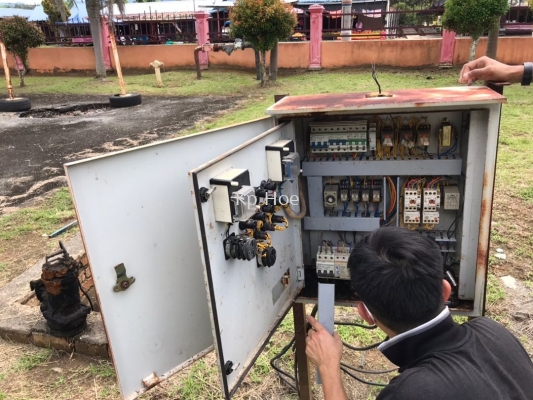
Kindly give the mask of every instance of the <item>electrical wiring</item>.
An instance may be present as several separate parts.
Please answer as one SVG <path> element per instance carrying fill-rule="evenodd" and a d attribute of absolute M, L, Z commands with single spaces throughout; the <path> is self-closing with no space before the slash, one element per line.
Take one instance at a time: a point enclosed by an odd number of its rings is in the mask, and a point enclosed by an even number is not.
<path fill-rule="evenodd" d="M 370 345 L 362 347 L 356 347 L 350 344 L 343 341 L 343 346 L 344 346 L 352 350 L 359 351 L 363 351 L 370 350 L 376 348 L 384 342 L 385 341 L 377 342 L 379 343 L 374 343 Z"/>
<path fill-rule="evenodd" d="M 360 382 L 368 385 L 375 386 L 384 387 L 388 385 L 384 384 L 383 384 L 375 382 L 367 381 L 351 373 L 345 368 L 341 366 L 341 370 L 346 374 L 352 378 Z"/>
<path fill-rule="evenodd" d="M 270 365 L 277 373 L 281 381 L 287 385 L 292 390 L 299 394 L 298 370 L 297 361 L 297 355 L 295 349 L 295 337 L 293 337 L 288 344 L 283 347 L 283 349 L 270 360 Z M 362 383 L 374 386 L 386 386 L 386 384 L 368 381 L 357 376 L 349 371 L 353 371 L 365 374 L 381 375 L 391 373 L 397 371 L 397 369 L 385 370 L 381 371 L 365 370 L 354 367 L 344 363 L 341 363 L 341 370 L 352 378 Z M 294 355 L 294 364 L 293 371 L 294 375 L 290 375 L 288 372 L 283 370 L 280 365 L 281 358 L 292 348 Z M 334 325 L 342 325 L 355 326 L 367 329 L 376 329 L 377 325 L 370 325 L 353 322 L 343 322 L 335 321 Z M 358 348 L 343 342 L 343 345 L 353 350 L 360 351 L 364 351 L 369 350 L 378 346 L 383 342 L 376 343 L 369 346 Z M 315 317 L 319 306 L 315 304 L 311 313 L 311 316 Z M 311 329 L 311 325 L 307 322 L 306 327 L 306 333 Z"/>
<path fill-rule="evenodd" d="M 342 366 L 348 369 L 353 370 L 357 372 L 369 374 L 374 374 L 376 375 L 389 373 L 396 372 L 398 371 L 398 367 L 393 369 L 376 371 L 372 370 L 367 370 L 361 369 L 348 365 L 344 363 L 341 363 L 341 367 Z"/>

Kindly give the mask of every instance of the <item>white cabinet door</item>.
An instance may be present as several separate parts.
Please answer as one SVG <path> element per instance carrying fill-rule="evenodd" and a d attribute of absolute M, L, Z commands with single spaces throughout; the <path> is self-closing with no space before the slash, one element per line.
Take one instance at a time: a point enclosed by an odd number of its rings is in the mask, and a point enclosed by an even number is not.
<path fill-rule="evenodd" d="M 273 118 L 266 118 L 236 126 L 148 145 L 92 159 L 71 163 L 65 166 L 85 246 L 89 259 L 123 399 L 133 399 L 149 387 L 171 375 L 211 349 L 213 343 L 194 214 L 191 206 L 189 181 L 187 171 L 253 138 L 274 126 Z M 114 267 L 122 263 L 125 267 L 127 277 L 135 277 L 135 282 L 125 291 L 113 291 L 118 278 Z"/>
<path fill-rule="evenodd" d="M 297 268 L 302 266 L 301 234 L 300 221 L 290 219 L 288 228 L 282 231 L 271 232 L 272 244 L 278 254 L 275 264 L 270 267 L 259 267 L 255 258 L 249 261 L 234 259 L 226 260 L 223 245 L 226 234 L 241 233 L 237 223 L 229 227 L 227 223 L 217 222 L 215 216 L 215 195 L 210 196 L 209 200 L 202 202 L 200 193 L 211 188 L 210 180 L 224 173 L 230 169 L 247 169 L 250 177 L 250 185 L 255 187 L 268 178 L 267 161 L 265 147 L 281 139 L 294 139 L 294 126 L 290 123 L 280 125 L 276 127 L 190 172 L 194 203 L 198 227 L 198 235 L 204 268 L 205 283 L 209 290 L 209 300 L 214 340 L 219 359 L 219 369 L 225 397 L 230 398 L 242 381 L 281 320 L 290 307 L 302 283 L 297 281 Z M 283 194 L 298 194 L 297 180 L 283 185 Z M 288 282 L 282 278 L 288 272 L 290 277 Z M 292 208 L 297 211 L 297 204 Z M 277 215 L 284 215 L 281 210 Z"/>

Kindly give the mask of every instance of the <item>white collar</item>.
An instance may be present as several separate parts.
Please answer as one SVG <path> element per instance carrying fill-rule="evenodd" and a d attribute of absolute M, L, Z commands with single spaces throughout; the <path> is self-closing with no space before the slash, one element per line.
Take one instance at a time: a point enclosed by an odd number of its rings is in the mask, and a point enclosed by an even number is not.
<path fill-rule="evenodd" d="M 423 324 L 412 329 L 395 336 L 377 347 L 382 352 L 393 345 L 404 339 L 428 330 L 442 321 L 451 314 L 448 308 L 449 307 L 445 307 L 441 313 L 431 320 Z"/>

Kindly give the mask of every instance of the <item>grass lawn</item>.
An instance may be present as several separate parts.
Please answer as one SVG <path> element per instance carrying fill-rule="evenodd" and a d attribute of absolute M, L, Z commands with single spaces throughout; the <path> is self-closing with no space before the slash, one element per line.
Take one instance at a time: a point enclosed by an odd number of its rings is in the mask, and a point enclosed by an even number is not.
<path fill-rule="evenodd" d="M 533 242 L 531 208 L 533 204 L 533 175 L 530 170 L 533 162 L 533 89 L 514 86 L 504 89 L 509 102 L 503 109 L 498 160 L 492 237 L 493 247 L 502 247 L 507 254 L 507 261 L 491 258 L 488 300 L 488 313 L 514 330 L 512 319 L 501 305 L 506 301 L 505 292 L 496 276 L 510 273 L 528 282 L 532 281 Z M 200 122 L 186 134 L 262 117 L 266 108 L 273 103 L 273 94 L 291 94 L 332 93 L 377 90 L 368 70 L 308 72 L 281 75 L 276 85 L 260 88 L 252 73 L 214 70 L 204 72 L 202 81 L 195 80 L 195 71 L 174 71 L 163 74 L 164 88 L 156 88 L 154 74 L 126 76 L 128 91 L 155 96 L 243 96 L 244 100 L 235 110 Z M 32 380 L 39 376 L 31 374 L 47 363 L 65 362 L 60 355 L 35 352 L 30 358 L 37 365 L 28 370 L 23 368 L 22 378 L 16 378 L 29 356 L 25 351 L 23 361 L 15 350 L 9 361 L 0 362 L 0 398 L 48 398 L 63 399 L 50 394 L 68 387 L 72 381 L 80 392 L 68 392 L 76 398 L 82 393 L 100 398 L 119 399 L 114 376 L 100 376 L 93 371 L 97 367 L 79 366 L 67 371 L 49 385 L 45 383 L 36 389 L 26 388 L 23 397 L 12 384 L 6 386 L 5 382 L 20 379 Z M 6 258 L 8 248 L 13 254 L 14 248 L 54 230 L 73 218 L 73 209 L 66 190 L 61 190 L 47 199 L 37 207 L 19 210 L 9 215 L 0 217 L 0 286 L 14 276 L 15 266 L 12 258 Z M 211 354 L 142 398 L 163 398 L 196 399 L 219 398 L 217 370 L 214 366 L 215 357 Z M 292 318 L 290 314 L 258 360 L 236 397 L 244 399 L 280 398 L 297 398 L 282 387 L 267 361 L 284 346 L 292 334 Z M 73 77 L 43 77 L 27 76 L 27 88 L 16 88 L 17 94 L 31 97 L 32 93 L 73 94 L 112 94 L 118 91 L 117 77 L 110 77 L 108 82 L 102 83 L 91 78 Z M 383 90 L 451 86 L 457 85 L 458 70 L 383 70 L 377 74 Z M 355 344 L 367 344 L 379 338 L 372 333 L 356 331 L 343 326 L 341 333 L 344 339 Z M 351 399 L 374 398 L 377 391 L 348 380 Z M 367 352 L 368 364 L 377 369 L 386 369 L 381 356 L 374 352 Z M 529 350 L 533 348 L 533 337 L 517 334 Z M 12 345 L 0 343 L 0 353 L 3 345 L 8 354 Z M 322 398 L 319 387 L 314 387 L 316 398 Z M 349 355 L 354 365 L 361 361 Z M 285 368 L 291 369 L 287 362 L 282 362 Z M 105 391 L 96 391 L 103 386 L 107 387 Z M 83 383 L 87 376 L 90 383 Z"/>

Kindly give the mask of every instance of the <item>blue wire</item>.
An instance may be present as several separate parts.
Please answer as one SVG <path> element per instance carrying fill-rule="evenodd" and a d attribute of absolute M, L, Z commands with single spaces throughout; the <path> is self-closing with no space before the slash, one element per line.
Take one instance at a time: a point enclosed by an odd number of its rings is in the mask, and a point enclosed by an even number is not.
<path fill-rule="evenodd" d="M 343 211 L 342 216 L 345 216 L 348 206 L 348 203 L 344 203 L 344 207 Z"/>
<path fill-rule="evenodd" d="M 361 153 L 360 158 L 359 156 L 359 160 L 362 160 L 364 155 L 364 153 Z"/>

